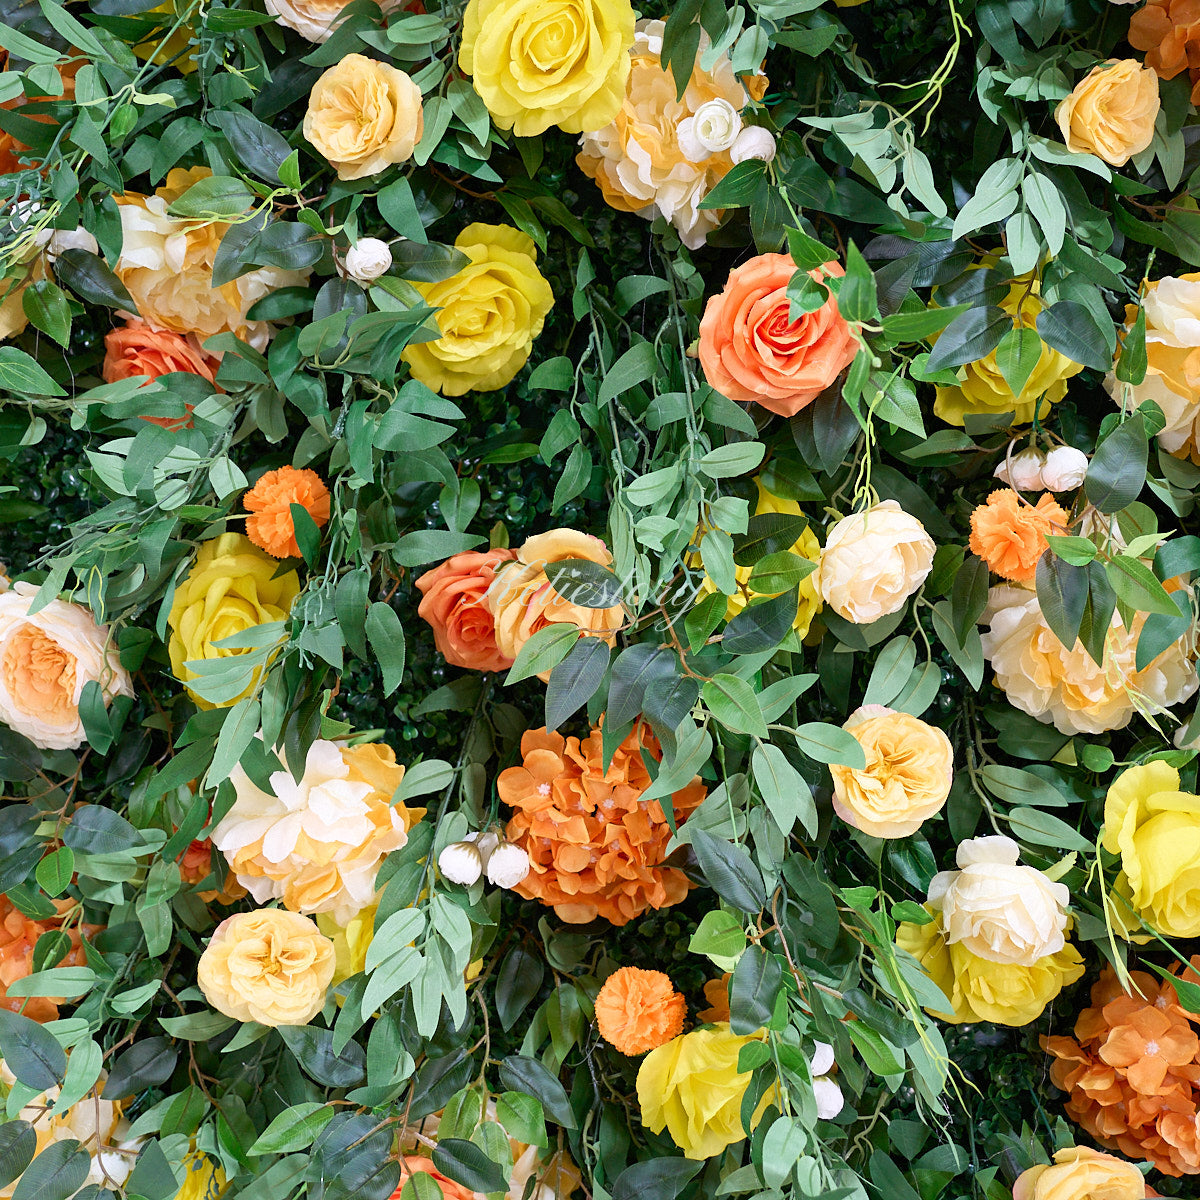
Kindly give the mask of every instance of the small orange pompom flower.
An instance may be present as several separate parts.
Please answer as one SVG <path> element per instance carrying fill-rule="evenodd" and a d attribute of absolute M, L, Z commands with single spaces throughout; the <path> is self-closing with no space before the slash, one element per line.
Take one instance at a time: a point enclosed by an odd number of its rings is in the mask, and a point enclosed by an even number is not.
<path fill-rule="evenodd" d="M 595 1017 L 601 1035 L 620 1052 L 628 1056 L 640 1055 L 665 1044 L 680 1034 L 686 1013 L 686 1002 L 664 972 L 623 966 L 605 981 L 595 1000 Z"/>
<path fill-rule="evenodd" d="M 1038 561 L 1048 547 L 1047 535 L 1066 532 L 1068 516 L 1049 493 L 1043 494 L 1035 507 L 1026 503 L 1012 489 L 1000 489 L 989 495 L 985 504 L 976 507 L 971 516 L 970 549 L 987 563 L 995 574 L 1015 582 L 1028 582 L 1034 578 Z"/>
<path fill-rule="evenodd" d="M 330 515 L 330 493 L 321 478 L 312 470 L 284 466 L 263 475 L 243 499 L 244 508 L 252 515 L 247 518 L 246 533 L 252 542 L 275 558 L 298 557 L 301 552 L 296 539 L 291 503 L 303 505 L 319 529 L 328 522 Z"/>

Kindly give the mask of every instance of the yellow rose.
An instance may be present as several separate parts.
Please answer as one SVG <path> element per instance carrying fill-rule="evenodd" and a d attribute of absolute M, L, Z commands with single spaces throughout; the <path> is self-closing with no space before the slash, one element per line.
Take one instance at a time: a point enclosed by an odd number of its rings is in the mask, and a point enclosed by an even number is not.
<path fill-rule="evenodd" d="M 175 5 L 169 0 L 148 10 L 146 15 L 158 15 L 164 18 L 159 29 L 143 41 L 132 47 L 134 55 L 143 62 L 152 60 L 155 65 L 170 63 L 182 74 L 186 75 L 194 72 L 198 66 L 194 49 L 191 44 L 195 33 L 191 25 L 186 23 L 179 26 L 164 40 L 163 36 L 176 21 Z"/>
<path fill-rule="evenodd" d="M 228 532 L 202 544 L 193 567 L 177 587 L 167 622 L 171 630 L 168 648 L 173 675 L 185 686 L 196 674 L 185 665 L 189 661 L 219 658 L 247 653 L 245 649 L 218 647 L 215 643 L 259 624 L 285 620 L 301 588 L 295 571 L 273 578 L 279 564 L 253 545 L 246 536 Z M 261 667 L 255 669 L 250 686 L 222 703 L 231 705 L 252 692 L 261 674 Z M 188 688 L 189 694 L 200 708 L 216 707 Z"/>
<path fill-rule="evenodd" d="M 949 424 L 963 426 L 965 414 L 1014 413 L 1016 423 L 1023 424 L 1048 415 L 1051 405 L 1062 400 L 1067 391 L 1067 380 L 1080 372 L 1083 367 L 1042 342 L 1039 357 L 1020 393 L 1015 395 L 1000 371 L 994 350 L 985 357 L 962 368 L 961 382 L 956 386 L 937 386 L 934 410 L 936 415 Z M 1045 307 L 1038 294 L 1039 284 L 1026 275 L 1013 280 L 1006 297 L 999 302 L 999 307 L 1014 319 L 1015 326 L 1036 331 L 1036 319 Z M 995 259 L 986 255 L 979 267 L 993 266 Z"/>
<path fill-rule="evenodd" d="M 871 836 L 881 838 L 908 837 L 945 805 L 953 778 L 953 748 L 945 733 L 913 716 L 878 705 L 868 705 L 851 714 L 844 726 L 864 748 L 866 769 L 857 769 L 837 764 L 831 764 L 835 811 L 843 820 Z"/>
<path fill-rule="evenodd" d="M 406 73 L 390 65 L 352 52 L 323 73 L 313 86 L 303 124 L 303 135 L 336 170 L 340 180 L 355 180 L 380 173 L 391 165 L 409 160 L 424 130 L 421 90 Z"/>
<path fill-rule="evenodd" d="M 320 931 L 333 942 L 335 955 L 335 969 L 331 984 L 336 985 L 365 970 L 367 951 L 373 939 L 375 914 L 378 908 L 377 903 L 362 910 L 343 924 L 339 924 L 330 913 L 323 912 L 316 914 L 315 920 Z"/>
<path fill-rule="evenodd" d="M 1030 966 L 1013 963 L 1000 963 L 975 956 L 960 943 L 947 944 L 938 911 L 930 909 L 936 920 L 923 926 L 905 922 L 897 927 L 896 944 L 914 957 L 952 1005 L 951 1013 L 928 1010 L 931 1015 L 950 1023 L 970 1023 L 988 1021 L 1013 1027 L 1026 1025 L 1037 1019 L 1061 990 L 1084 974 L 1084 963 L 1076 947 L 1068 942 L 1062 950 L 1042 958 Z"/>
<path fill-rule="evenodd" d="M 224 1171 L 214 1159 L 199 1151 L 193 1151 L 186 1156 L 183 1163 L 185 1171 L 185 1179 L 174 1200 L 217 1200 L 225 1186 L 226 1178 Z"/>
<path fill-rule="evenodd" d="M 1073 152 L 1094 154 L 1113 167 L 1123 167 L 1131 158 L 1150 146 L 1160 105 L 1158 78 L 1155 71 L 1132 59 L 1110 60 L 1094 68 L 1055 109 L 1055 116 L 1067 149 Z"/>
<path fill-rule="evenodd" d="M 1055 1153 L 1053 1165 L 1039 1164 L 1024 1171 L 1013 1184 L 1013 1200 L 1144 1200 L 1147 1194 L 1145 1178 L 1139 1170 L 1131 1163 L 1087 1147 L 1067 1147 Z"/>
<path fill-rule="evenodd" d="M 573 624 L 588 634 L 601 637 L 611 646 L 627 614 L 622 604 L 600 609 L 582 606 L 561 595 L 550 585 L 545 569 L 547 564 L 570 559 L 583 559 L 609 567 L 613 557 L 601 539 L 564 527 L 529 538 L 520 548 L 514 562 L 502 565 L 483 598 L 484 605 L 494 616 L 496 645 L 506 657 L 514 659 L 531 636 L 547 624 L 559 622 Z"/>
<path fill-rule="evenodd" d="M 634 35 L 634 12 L 628 0 L 470 0 L 464 15 L 458 66 L 469 76 L 496 124 L 521 136 L 537 136 L 554 124 L 569 133 L 591 132 L 606 126 L 617 114 L 624 99 Z"/>
<path fill-rule="evenodd" d="M 1167 937 L 1186 938 L 1200 936 L 1200 797 L 1180 791 L 1179 771 L 1160 760 L 1125 770 L 1109 788 L 1104 809 L 1103 849 L 1121 856 L 1122 870 L 1116 881 L 1116 890 L 1148 924 Z M 1117 913 L 1125 906 L 1118 901 Z"/>
<path fill-rule="evenodd" d="M 813 617 L 822 610 L 819 568 L 799 583 L 797 611 L 792 628 L 801 639 L 808 634 Z M 754 567 L 735 567 L 735 577 L 739 588 L 727 600 L 725 619 L 730 620 L 744 610 L 749 602 L 764 595 L 748 587 Z M 779 497 L 767 491 L 757 480 L 758 500 L 754 516 L 772 513 L 798 516 L 803 514 L 798 502 Z M 821 553 L 820 544 L 810 527 L 806 529 L 789 549 L 792 554 L 819 564 Z M 705 595 L 717 592 L 717 585 L 706 575 L 700 591 Z"/>
<path fill-rule="evenodd" d="M 334 945 L 309 918 L 282 909 L 266 909 L 230 916 L 218 926 L 198 963 L 197 982 L 207 1002 L 216 1010 L 236 1020 L 271 1026 L 308 1024 L 321 1010 L 336 967 Z"/>
<path fill-rule="evenodd" d="M 753 1073 L 736 1070 L 741 1049 L 760 1035 L 737 1036 L 726 1022 L 709 1029 L 699 1029 L 677 1037 L 648 1053 L 637 1074 L 637 1092 L 643 1125 L 659 1134 L 665 1127 L 688 1159 L 699 1160 L 715 1156 L 747 1135 L 741 1120 L 741 1104 Z M 762 1100 L 753 1115 L 752 1126 L 756 1123 L 774 1095 L 774 1088 Z"/>
<path fill-rule="evenodd" d="M 530 237 L 510 227 L 475 223 L 465 228 L 454 243 L 471 261 L 451 278 L 433 284 L 413 283 L 428 304 L 440 310 L 435 317 L 441 334 L 437 340 L 408 346 L 403 355 L 414 378 L 449 397 L 472 391 L 489 391 L 506 386 L 525 364 L 555 299 L 549 285 L 536 267 L 536 246 Z"/>

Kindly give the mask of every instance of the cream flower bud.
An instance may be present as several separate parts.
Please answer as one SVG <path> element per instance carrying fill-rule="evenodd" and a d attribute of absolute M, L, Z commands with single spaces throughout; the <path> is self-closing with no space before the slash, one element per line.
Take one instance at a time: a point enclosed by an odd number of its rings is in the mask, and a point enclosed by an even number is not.
<path fill-rule="evenodd" d="M 483 866 L 481 854 L 473 843 L 466 841 L 460 841 L 446 846 L 438 856 L 438 867 L 443 876 L 452 882 L 467 886 L 474 884 L 482 876 Z"/>
<path fill-rule="evenodd" d="M 493 885 L 504 888 L 513 888 L 524 880 L 529 873 L 530 865 L 528 855 L 523 848 L 513 843 L 502 841 L 489 856 L 487 863 L 487 877 Z"/>
<path fill-rule="evenodd" d="M 352 279 L 360 283 L 368 283 L 382 276 L 391 267 L 393 260 L 391 251 L 387 243 L 371 236 L 359 239 L 346 253 L 344 261 L 347 275 Z"/>
<path fill-rule="evenodd" d="M 735 165 L 750 159 L 758 159 L 769 164 L 775 158 L 777 146 L 775 136 L 763 126 L 746 126 L 738 134 L 729 150 L 731 160 Z"/>
<path fill-rule="evenodd" d="M 46 253 L 51 262 L 68 249 L 80 249 L 94 255 L 100 254 L 97 239 L 88 231 L 81 226 L 72 231 L 59 229 L 44 231 L 50 234 L 45 245 Z"/>
<path fill-rule="evenodd" d="M 994 476 L 1018 491 L 1042 491 L 1045 487 L 1043 480 L 1042 470 L 1045 458 L 1038 450 L 1028 448 L 1012 456 L 1007 456 L 998 463 L 994 471 Z"/>
<path fill-rule="evenodd" d="M 468 839 L 476 846 L 481 857 L 482 864 L 485 869 L 492 855 L 501 843 L 501 836 L 493 830 L 489 830 L 483 833 L 470 835 Z"/>
<path fill-rule="evenodd" d="M 730 148 L 741 130 L 741 116 L 729 101 L 722 98 L 714 98 L 701 105 L 693 115 L 680 122 L 677 131 L 677 136 L 681 150 L 691 162 L 699 162 L 710 155 L 721 152 Z"/>
<path fill-rule="evenodd" d="M 1083 452 L 1073 447 L 1064 445 L 1055 448 L 1049 452 L 1042 467 L 1042 481 L 1045 488 L 1054 492 L 1063 492 L 1077 489 L 1083 484 L 1088 465 L 1088 458 Z"/>

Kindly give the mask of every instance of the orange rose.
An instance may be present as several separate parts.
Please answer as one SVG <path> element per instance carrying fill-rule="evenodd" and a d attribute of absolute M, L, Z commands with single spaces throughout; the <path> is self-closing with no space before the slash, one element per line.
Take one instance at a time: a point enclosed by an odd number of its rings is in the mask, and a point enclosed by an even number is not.
<path fill-rule="evenodd" d="M 299 557 L 301 552 L 296 539 L 291 504 L 298 504 L 305 508 L 318 528 L 323 527 L 330 518 L 330 493 L 321 478 L 312 470 L 284 466 L 263 475 L 243 498 L 243 505 L 252 515 L 247 518 L 246 531 L 250 541 L 276 558 Z"/>
<path fill-rule="evenodd" d="M 681 1033 L 687 1009 L 683 996 L 675 990 L 669 977 L 663 972 L 623 966 L 605 981 L 595 999 L 595 1016 L 600 1035 L 624 1055 L 636 1056 L 661 1046 Z"/>
<path fill-rule="evenodd" d="M 482 671 L 504 671 L 515 661 L 496 646 L 495 618 L 482 601 L 500 565 L 516 559 L 516 552 L 502 547 L 483 552 L 468 551 L 456 555 L 418 578 L 415 585 L 423 592 L 417 613 L 431 626 L 439 653 L 452 665 Z"/>
<path fill-rule="evenodd" d="M 65 1001 L 55 997 L 7 998 L 7 987 L 32 973 L 34 950 L 39 938 L 46 932 L 61 929 L 63 919 L 74 906 L 73 900 L 54 901 L 59 915 L 42 921 L 33 920 L 19 911 L 5 895 L 0 894 L 0 1007 L 41 1022 L 58 1020 L 58 1004 Z M 87 962 L 78 926 L 67 930 L 71 946 L 64 958 L 54 965 L 61 967 L 85 966 Z M 98 932 L 101 927 L 86 925 L 81 928 L 88 934 Z"/>
<path fill-rule="evenodd" d="M 994 573 L 1014 582 L 1027 582 L 1034 579 L 1038 561 L 1048 548 L 1047 535 L 1066 532 L 1068 516 L 1049 493 L 1042 494 L 1036 507 L 1025 502 L 1011 489 L 1001 489 L 990 493 L 985 504 L 977 507 L 971 514 L 971 532 L 969 542 L 971 551 L 983 559 Z"/>
<path fill-rule="evenodd" d="M 154 328 L 144 321 L 129 319 L 124 325 L 116 327 L 105 336 L 105 355 L 102 371 L 105 382 L 110 383 L 137 376 L 145 376 L 151 381 L 170 373 L 194 374 L 214 384 L 218 360 L 200 348 L 194 336 L 185 336 L 172 331 Z M 188 403 L 185 416 L 180 418 L 145 416 L 141 419 L 169 429 L 192 428 L 192 406 Z"/>
<path fill-rule="evenodd" d="M 792 322 L 786 288 L 797 267 L 789 255 L 763 254 L 732 270 L 722 293 L 709 298 L 700 327 L 699 358 L 709 384 L 731 400 L 757 403 L 777 414 L 791 416 L 812 402 L 854 358 L 859 346 L 848 324 L 840 315 L 832 294 L 820 308 Z M 834 261 L 809 273 L 815 281 L 844 275 L 842 267 Z"/>
<path fill-rule="evenodd" d="M 428 1158 L 417 1155 L 409 1155 L 400 1160 L 401 1171 L 400 1180 L 391 1200 L 399 1200 L 406 1184 L 410 1179 L 419 1174 L 430 1175 L 440 1188 L 443 1200 L 478 1200 L 479 1194 L 452 1180 L 441 1173 Z"/>

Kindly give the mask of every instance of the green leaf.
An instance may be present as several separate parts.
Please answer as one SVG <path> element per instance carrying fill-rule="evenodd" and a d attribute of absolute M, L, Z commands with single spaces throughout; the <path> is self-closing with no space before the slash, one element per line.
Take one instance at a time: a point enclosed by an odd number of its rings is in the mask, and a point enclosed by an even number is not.
<path fill-rule="evenodd" d="M 932 372 L 977 361 L 993 351 L 1013 325 L 1011 316 L 997 306 L 971 307 L 956 317 L 937 339 L 926 363 L 926 371 Z"/>
<path fill-rule="evenodd" d="M 246 1152 L 251 1156 L 288 1153 L 308 1147 L 334 1115 L 334 1108 L 318 1101 L 296 1104 L 275 1118 Z"/>
<path fill-rule="evenodd" d="M 504 681 L 506 685 L 512 685 L 530 677 L 547 672 L 564 659 L 580 636 L 580 630 L 575 625 L 565 622 L 555 622 L 547 625 L 533 634 L 521 648 Z"/>
<path fill-rule="evenodd" d="M 1144 419 L 1140 413 L 1134 413 L 1128 419 L 1116 426 L 1098 446 L 1088 466 L 1084 487 L 1087 499 L 1102 512 L 1108 514 L 1117 512 L 1133 502 L 1141 492 L 1145 481 L 1148 452 L 1148 437 Z"/>
<path fill-rule="evenodd" d="M 780 550 L 759 560 L 754 567 L 748 582 L 748 589 L 761 595 L 771 595 L 793 589 L 817 569 L 818 563 L 787 550 Z"/>
<path fill-rule="evenodd" d="M 767 167 L 761 160 L 750 159 L 736 165 L 711 189 L 707 192 L 699 206 L 700 210 L 708 210 L 748 206 L 758 192 L 760 182 L 765 178 Z M 835 257 L 831 252 L 829 257 Z"/>
<path fill-rule="evenodd" d="M 91 1165 L 91 1155 L 83 1150 L 79 1142 L 69 1138 L 53 1142 L 35 1158 L 17 1182 L 12 1200 L 64 1200 L 75 1195 L 86 1181 Z"/>
<path fill-rule="evenodd" d="M 1010 810 L 1007 819 L 1011 832 L 1016 838 L 1032 844 L 1052 847 L 1057 852 L 1075 851 L 1088 852 L 1093 849 L 1092 843 L 1073 827 L 1053 815 L 1034 808 L 1022 807 Z"/>
<path fill-rule="evenodd" d="M 845 1023 L 844 1027 L 869 1069 L 878 1075 L 885 1077 L 899 1074 L 904 1070 L 894 1047 L 863 1021 L 850 1021 Z"/>
<path fill-rule="evenodd" d="M 0 346 L 0 390 L 33 396 L 50 397 L 61 397 L 66 393 L 30 355 L 13 346 Z"/>
<path fill-rule="evenodd" d="M 1006 383 L 1014 396 L 1019 396 L 1023 391 L 1042 354 L 1043 342 L 1037 331 L 1024 327 L 1015 327 L 1006 332 L 996 349 L 996 362 Z"/>
<path fill-rule="evenodd" d="M 1159 613 L 1172 617 L 1178 616 L 1178 610 L 1174 601 L 1148 567 L 1138 559 L 1121 554 L 1113 557 L 1106 565 L 1106 574 L 1109 582 L 1120 600 L 1135 610 L 1150 613 Z"/>
<path fill-rule="evenodd" d="M 542 959 L 517 946 L 509 951 L 502 963 L 497 977 L 495 993 L 496 1009 L 504 1030 L 510 1030 L 539 991 L 543 982 L 545 969 Z"/>
<path fill-rule="evenodd" d="M 690 840 L 701 870 L 710 885 L 722 899 L 744 913 L 755 914 L 761 911 L 766 902 L 767 895 L 762 876 L 748 852 L 743 847 L 718 838 L 702 829 L 695 829 L 690 831 Z"/>
<path fill-rule="evenodd" d="M 749 604 L 728 623 L 722 639 L 722 648 L 730 654 L 754 654 L 778 645 L 792 628 L 797 613 L 798 597 L 795 588 L 777 597 Z"/>
<path fill-rule="evenodd" d="M 532 1096 L 540 1102 L 546 1115 L 566 1129 L 575 1129 L 577 1124 L 566 1092 L 561 1082 L 537 1059 L 518 1054 L 511 1054 L 501 1061 L 499 1071 L 500 1081 L 506 1089 Z"/>
<path fill-rule="evenodd" d="M 710 451 L 699 460 L 698 466 L 701 472 L 713 479 L 718 479 L 742 475 L 751 471 L 760 465 L 767 449 L 761 442 L 738 442 L 719 447 Z"/>
<path fill-rule="evenodd" d="M 0 1009 L 0 1056 L 19 1081 L 37 1092 L 41 1092 L 60 1083 L 66 1071 L 66 1055 L 61 1045 L 47 1029 L 26 1017 Z"/>
<path fill-rule="evenodd" d="M 1139 308 L 1137 317 L 1134 324 L 1125 334 L 1121 342 L 1119 355 L 1115 367 L 1115 375 L 1120 382 L 1138 386 L 1144 381 L 1148 365 L 1146 345 L 1146 319 L 1144 309 Z"/>
<path fill-rule="evenodd" d="M 916 664 L 916 645 L 911 637 L 893 639 L 884 646 L 876 660 L 862 700 L 863 705 L 887 705 L 899 695 L 904 688 Z"/>
<path fill-rule="evenodd" d="M 734 969 L 730 986 L 730 1024 L 733 1032 L 740 1035 L 753 1034 L 769 1022 L 772 1016 L 776 1000 L 782 988 L 782 970 L 776 958 L 759 945 L 747 946 Z"/>
<path fill-rule="evenodd" d="M 1100 371 L 1111 370 L 1113 356 L 1106 339 L 1088 308 L 1076 301 L 1063 300 L 1040 312 L 1037 318 L 1037 331 L 1046 343 L 1073 361 Z"/>
<path fill-rule="evenodd" d="M 809 526 L 808 518 L 801 514 L 773 513 L 754 514 L 749 520 L 745 534 L 737 536 L 733 544 L 734 562 L 738 567 L 755 566 L 768 557 L 786 552 L 790 554 L 795 543 Z"/>
<path fill-rule="evenodd" d="M 120 280 L 101 258 L 79 248 L 69 248 L 57 257 L 55 265 L 55 275 L 58 283 L 86 302 L 124 310 L 137 315 L 137 309 L 129 293 Z"/>
<path fill-rule="evenodd" d="M 1038 562 L 1035 576 L 1036 590 L 1040 608 L 1050 628 L 1062 644 L 1069 649 L 1075 645 L 1088 602 L 1088 577 L 1085 570 L 1070 564 L 1051 554 L 1044 554 Z"/>
<path fill-rule="evenodd" d="M 26 1169 L 33 1157 L 36 1150 L 37 1137 L 32 1125 L 24 1120 L 13 1120 L 0 1126 L 0 1187 L 6 1188 Z"/>
<path fill-rule="evenodd" d="M 22 305 L 24 313 L 34 327 L 46 333 L 65 348 L 69 342 L 72 319 L 69 302 L 65 293 L 51 280 L 35 280 L 22 292 Z"/>
<path fill-rule="evenodd" d="M 364 625 L 367 640 L 380 665 L 383 676 L 384 695 L 390 695 L 402 682 L 405 663 L 405 642 L 402 625 L 399 616 L 391 606 L 382 602 L 374 602 L 368 609 Z"/>
<path fill-rule="evenodd" d="M 624 1169 L 617 1178 L 612 1190 L 612 1200 L 675 1200 L 704 1165 L 703 1161 L 696 1161 L 680 1158 L 657 1158 L 635 1163 Z"/>
<path fill-rule="evenodd" d="M 1047 535 L 1047 541 L 1054 556 L 1073 566 L 1085 566 L 1095 558 L 1098 552 L 1097 546 L 1090 539 L 1078 536 L 1056 535 Z"/>
<path fill-rule="evenodd" d="M 622 604 L 622 584 L 613 573 L 594 561 L 579 559 L 566 559 L 545 564 L 545 573 L 554 591 L 567 602 L 591 609 L 606 609 Z"/>
<path fill-rule="evenodd" d="M 845 274 L 842 278 L 837 295 L 837 306 L 839 313 L 846 321 L 865 323 L 878 315 L 878 303 L 875 277 L 852 240 L 847 247 Z"/>
<path fill-rule="evenodd" d="M 281 135 L 242 107 L 232 107 L 227 109 L 211 111 L 208 116 L 209 122 L 223 131 L 239 161 L 249 170 L 269 185 L 273 185 L 280 180 L 280 169 L 292 153 L 292 149 Z"/>
<path fill-rule="evenodd" d="M 862 745 L 847 731 L 831 724 L 820 722 L 811 722 L 800 725 L 795 731 L 795 736 L 800 749 L 813 760 L 827 764 L 837 764 L 860 770 L 865 769 L 866 761 Z"/>
<path fill-rule="evenodd" d="M 1000 764 L 993 764 L 982 768 L 979 774 L 987 788 L 999 799 L 1009 804 L 1033 807 L 1063 807 L 1067 802 L 1063 794 L 1052 785 L 1033 772 Z"/>
<path fill-rule="evenodd" d="M 705 704 L 714 717 L 729 729 L 766 739 L 767 730 L 757 698 L 751 685 L 739 677 L 729 674 L 719 674 L 702 684 L 701 696 Z"/>
<path fill-rule="evenodd" d="M 49 896 L 56 897 L 65 892 L 71 881 L 75 868 L 75 859 L 73 851 L 67 846 L 61 846 L 39 861 L 35 873 L 38 884 Z"/>
<path fill-rule="evenodd" d="M 653 343 L 642 341 L 623 353 L 606 373 L 596 396 L 596 403 L 602 407 L 655 376 L 659 367 Z"/>
<path fill-rule="evenodd" d="M 177 217 L 231 220 L 244 215 L 255 200 L 254 193 L 240 180 L 231 176 L 213 175 L 201 179 L 194 183 L 176 200 L 169 206 L 169 211 Z"/>
<path fill-rule="evenodd" d="M 704 955 L 716 960 L 736 959 L 747 946 L 747 939 L 741 920 L 725 910 L 717 909 L 706 913 L 689 940 L 688 948 L 690 952 Z"/>
<path fill-rule="evenodd" d="M 780 748 L 768 743 L 760 743 L 755 749 L 752 758 L 752 769 L 755 782 L 773 820 L 785 837 L 790 837 L 796 821 L 800 821 L 809 835 L 815 838 L 818 828 L 818 814 L 808 784 L 786 757 Z"/>
<path fill-rule="evenodd" d="M 545 705 L 545 721 L 547 729 L 555 730 L 569 717 L 590 700 L 601 686 L 609 664 L 610 648 L 602 638 L 584 635 L 574 643 L 565 658 L 552 669 L 546 688 Z"/>

